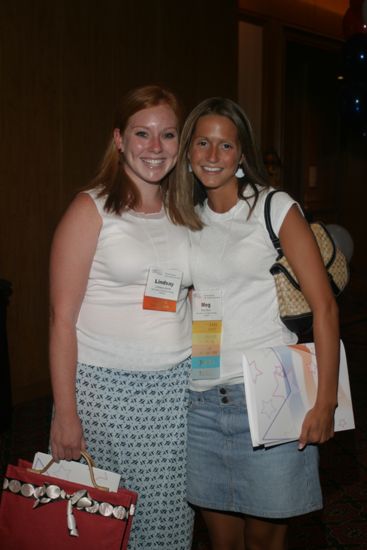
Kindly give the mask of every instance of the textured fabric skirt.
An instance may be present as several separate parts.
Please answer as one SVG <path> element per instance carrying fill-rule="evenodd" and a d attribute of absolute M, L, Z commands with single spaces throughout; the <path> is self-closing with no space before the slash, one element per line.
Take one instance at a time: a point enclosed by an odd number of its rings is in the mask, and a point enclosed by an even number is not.
<path fill-rule="evenodd" d="M 303 450 L 299 452 L 297 441 L 267 448 L 262 447 L 254 449 L 251 442 L 243 384 L 218 386 L 210 390 L 202 392 L 190 392 L 190 401 L 188 417 L 188 501 L 201 507 L 224 511 L 240 513 L 267 518 L 286 518 L 303 514 L 322 508 L 322 500 L 318 468 L 319 460 L 317 446 L 309 445 Z"/>
<path fill-rule="evenodd" d="M 121 485 L 137 491 L 139 496 L 128 550 L 189 550 L 191 546 L 193 523 L 193 511 L 186 501 L 186 425 L 188 397 L 187 386 L 191 361 L 187 360 L 166 371 L 144 372 L 130 372 L 87 365 L 78 364 L 77 375 L 77 391 L 78 411 L 82 422 L 88 450 L 98 467 L 121 473 Z"/>

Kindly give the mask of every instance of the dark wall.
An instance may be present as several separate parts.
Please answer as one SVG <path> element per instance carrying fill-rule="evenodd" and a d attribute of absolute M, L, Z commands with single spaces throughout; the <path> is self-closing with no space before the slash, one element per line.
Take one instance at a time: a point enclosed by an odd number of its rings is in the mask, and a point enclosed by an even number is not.
<path fill-rule="evenodd" d="M 183 2 L 168 0 L 52 0 L 3 0 L 0 4 L 0 126 L 1 138 L 0 159 L 1 181 L 0 215 L 0 277 L 12 281 L 13 293 L 8 310 L 8 334 L 13 392 L 15 402 L 41 395 L 49 390 L 47 361 L 48 289 L 48 259 L 50 242 L 55 225 L 76 190 L 86 184 L 98 164 L 111 128 L 114 104 L 121 93 L 134 86 L 155 81 L 167 84 L 180 94 L 188 108 L 209 95 L 225 95 L 235 98 L 237 79 L 237 18 L 235 0 L 187 0 Z"/>

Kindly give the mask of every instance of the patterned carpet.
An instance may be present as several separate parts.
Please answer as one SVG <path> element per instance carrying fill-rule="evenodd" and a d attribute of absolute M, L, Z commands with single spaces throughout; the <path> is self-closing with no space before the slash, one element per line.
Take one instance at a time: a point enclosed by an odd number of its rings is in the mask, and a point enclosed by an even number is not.
<path fill-rule="evenodd" d="M 367 375 L 366 371 L 367 343 L 367 328 L 366 307 L 359 301 L 349 300 L 347 306 L 342 306 L 342 336 L 345 344 L 348 360 L 357 430 L 346 432 L 339 432 L 332 441 L 321 447 L 321 475 L 325 504 L 324 511 L 293 520 L 291 524 L 289 545 L 290 550 L 343 549 L 367 549 Z M 51 401 L 48 397 L 14 407 L 12 428 L 0 435 L 0 474 L 4 473 L 5 465 L 9 462 L 15 462 L 18 457 L 31 460 L 36 450 L 45 450 L 47 446 Z M 193 550 L 210 550 L 206 529 L 198 516 L 196 523 Z"/>

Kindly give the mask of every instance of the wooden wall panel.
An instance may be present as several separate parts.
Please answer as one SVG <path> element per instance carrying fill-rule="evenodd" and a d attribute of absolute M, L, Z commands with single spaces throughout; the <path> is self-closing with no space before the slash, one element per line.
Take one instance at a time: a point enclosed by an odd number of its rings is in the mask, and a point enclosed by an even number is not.
<path fill-rule="evenodd" d="M 60 77 L 57 62 L 59 55 L 59 35 L 58 12 L 45 2 L 42 6 L 42 13 L 38 14 L 33 3 L 22 2 L 2 2 L 1 63 L 0 115 L 1 123 L 1 178 L 2 196 L 0 206 L 1 229 L 0 234 L 0 276 L 11 281 L 13 285 L 13 292 L 8 313 L 9 348 L 15 397 L 25 398 L 34 392 L 45 391 L 47 383 L 43 368 L 47 362 L 47 349 L 44 336 L 47 332 L 47 259 L 53 221 L 58 214 L 60 147 L 59 129 L 60 125 L 59 100 Z"/>
<path fill-rule="evenodd" d="M 238 49 L 239 53 L 238 60 L 238 102 L 245 111 L 251 122 L 253 131 L 258 144 L 261 144 L 262 106 L 263 74 L 262 68 L 263 46 L 263 26 L 250 23 L 246 21 L 239 21 L 239 37 Z"/>
<path fill-rule="evenodd" d="M 12 281 L 13 293 L 8 310 L 8 336 L 14 401 L 19 402 L 49 392 L 47 357 L 48 291 L 48 256 L 53 230 L 62 212 L 75 192 L 86 183 L 94 172 L 102 154 L 112 125 L 114 106 L 119 95 L 134 86 L 154 81 L 168 84 L 180 94 L 188 109 L 206 96 L 220 94 L 236 98 L 237 80 L 237 17 L 235 0 L 189 0 L 183 3 L 169 0 L 104 0 L 46 0 L 3 0 L 0 4 L 0 135 L 1 139 L 0 158 L 1 183 L 0 216 L 0 277 Z"/>

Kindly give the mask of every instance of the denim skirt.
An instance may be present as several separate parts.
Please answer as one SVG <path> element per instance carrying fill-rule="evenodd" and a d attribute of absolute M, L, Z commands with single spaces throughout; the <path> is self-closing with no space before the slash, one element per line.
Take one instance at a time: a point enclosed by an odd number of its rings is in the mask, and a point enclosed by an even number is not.
<path fill-rule="evenodd" d="M 309 445 L 302 451 L 298 451 L 298 441 L 267 448 L 252 448 L 243 384 L 221 386 L 202 392 L 190 391 L 188 421 L 187 496 L 189 502 L 200 507 L 275 519 L 286 518 L 304 514 L 322 508 L 322 498 L 319 477 L 319 458 L 317 446 Z"/>

